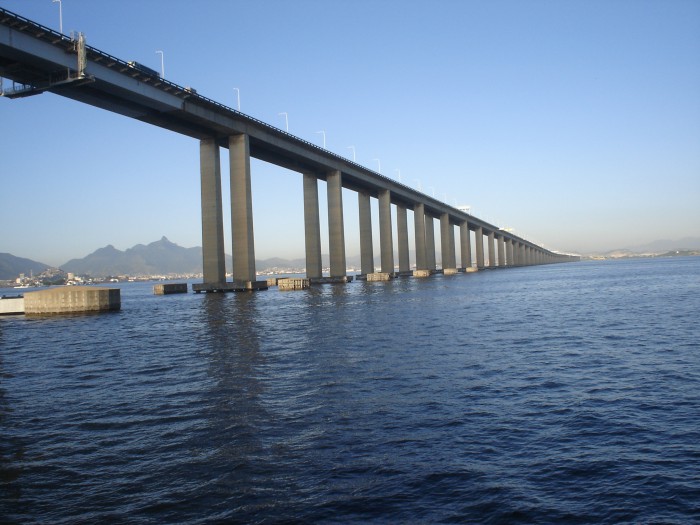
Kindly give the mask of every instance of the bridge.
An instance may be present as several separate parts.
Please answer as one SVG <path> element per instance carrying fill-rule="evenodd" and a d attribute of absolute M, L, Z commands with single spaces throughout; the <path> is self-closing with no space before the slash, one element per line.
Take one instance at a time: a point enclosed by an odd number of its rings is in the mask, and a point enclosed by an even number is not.
<path fill-rule="evenodd" d="M 301 175 L 303 185 L 306 267 L 307 277 L 313 282 L 345 282 L 352 278 L 347 276 L 343 216 L 342 188 L 357 192 L 360 233 L 361 278 L 386 279 L 401 275 L 427 276 L 436 272 L 435 220 L 439 220 L 442 272 L 448 274 L 472 270 L 472 231 L 477 270 L 576 261 L 580 257 L 552 252 L 527 240 L 334 153 L 199 94 L 194 89 L 174 84 L 148 68 L 115 57 L 87 45 L 83 35 L 67 36 L 4 9 L 0 9 L 0 77 L 11 80 L 11 87 L 2 91 L 2 96 L 11 99 L 51 92 L 200 140 L 200 162 L 203 265 L 203 283 L 194 286 L 197 291 L 253 290 L 266 287 L 266 282 L 256 281 L 250 157 L 286 168 Z M 232 281 L 227 282 L 225 268 L 220 148 L 228 148 L 231 201 L 231 224 L 233 255 Z M 327 194 L 330 276 L 322 275 L 318 181 L 325 182 Z M 381 272 L 375 272 L 372 236 L 371 198 L 378 200 Z M 408 210 L 412 211 L 414 225 L 415 271 L 409 259 Z M 392 205 L 396 208 L 398 266 L 394 258 Z M 459 230 L 460 264 L 456 260 L 455 228 Z"/>

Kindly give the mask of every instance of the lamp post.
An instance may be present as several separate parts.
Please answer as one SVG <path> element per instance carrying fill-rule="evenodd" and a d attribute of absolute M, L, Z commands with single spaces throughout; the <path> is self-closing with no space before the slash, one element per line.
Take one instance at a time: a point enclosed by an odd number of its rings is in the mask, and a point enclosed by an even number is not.
<path fill-rule="evenodd" d="M 434 187 L 430 186 L 428 187 L 430 188 L 432 195 L 432 197 L 435 198 L 435 192 Z"/>
<path fill-rule="evenodd" d="M 416 181 L 417 185 L 417 189 L 422 192 L 422 188 L 421 183 L 419 179 L 413 179 Z"/>
<path fill-rule="evenodd" d="M 402 181 L 401 177 L 401 173 L 400 169 L 395 169 L 396 173 L 397 171 L 399 183 L 400 182 Z"/>
<path fill-rule="evenodd" d="M 378 164 L 378 173 L 381 174 L 381 166 L 380 159 L 376 158 L 372 160 L 376 160 Z"/>
<path fill-rule="evenodd" d="M 356 155 L 355 146 L 351 145 L 352 146 L 348 146 L 347 148 L 352 150 L 353 158 L 353 162 L 356 162 Z"/>
<path fill-rule="evenodd" d="M 314 132 L 317 133 L 322 134 L 323 138 L 323 149 L 326 149 L 326 137 L 325 130 L 322 130 Z"/>
<path fill-rule="evenodd" d="M 289 132 L 288 123 L 288 116 L 287 112 L 281 112 L 277 114 L 281 116 L 284 115 L 285 119 L 285 128 L 286 132 Z"/>
<path fill-rule="evenodd" d="M 164 72 L 164 53 L 162 50 L 158 50 L 154 53 L 159 54 L 160 54 L 161 60 L 161 78 L 163 78 L 165 77 Z"/>
<path fill-rule="evenodd" d="M 62 15 L 62 0 L 52 0 L 52 3 L 58 3 L 59 5 L 59 31 L 62 35 L 63 34 Z"/>
<path fill-rule="evenodd" d="M 237 109 L 240 113 L 240 92 L 239 88 L 236 87 L 232 88 L 236 91 L 237 95 Z"/>

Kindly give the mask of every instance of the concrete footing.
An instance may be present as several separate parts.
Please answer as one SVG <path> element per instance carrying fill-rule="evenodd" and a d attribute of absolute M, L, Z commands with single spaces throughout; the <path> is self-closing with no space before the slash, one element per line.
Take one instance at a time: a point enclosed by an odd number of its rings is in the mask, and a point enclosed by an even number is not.
<path fill-rule="evenodd" d="M 25 312 L 24 300 L 23 296 L 19 295 L 20 296 L 2 296 L 0 299 L 0 315 L 15 315 L 24 314 Z"/>
<path fill-rule="evenodd" d="M 183 293 L 187 293 L 187 283 L 171 283 L 169 284 L 160 284 L 154 285 L 153 290 L 155 295 L 163 295 Z"/>
<path fill-rule="evenodd" d="M 268 290 L 268 285 L 267 281 L 235 281 L 233 282 L 209 283 L 201 283 L 193 284 L 192 288 L 195 293 L 199 293 L 203 292 L 210 293 L 238 292 Z"/>
<path fill-rule="evenodd" d="M 446 275 L 454 275 L 458 273 L 458 270 L 455 268 L 447 268 L 443 269 L 443 274 Z"/>
<path fill-rule="evenodd" d="M 419 269 L 413 271 L 413 276 L 421 278 L 428 277 L 431 275 L 431 271 L 426 269 L 417 270 Z"/>
<path fill-rule="evenodd" d="M 340 276 L 338 277 L 330 277 L 310 278 L 310 284 L 331 284 L 348 283 L 353 280 L 353 276 Z"/>
<path fill-rule="evenodd" d="M 366 279 L 368 282 L 373 281 L 388 281 L 394 277 L 392 273 L 384 272 L 375 272 L 373 273 L 367 273 Z"/>
<path fill-rule="evenodd" d="M 25 293 L 24 297 L 25 315 L 46 315 L 72 313 L 82 313 L 101 312 L 119 310 L 121 306 L 120 290 L 116 288 L 72 286 L 53 288 Z"/>
<path fill-rule="evenodd" d="M 478 271 L 478 269 L 474 267 L 469 267 L 465 269 L 466 274 L 467 273 L 473 273 Z"/>
<path fill-rule="evenodd" d="M 276 280 L 279 287 L 279 290 L 283 291 L 290 290 L 299 290 L 308 289 L 310 286 L 310 279 L 306 278 L 280 278 Z"/>

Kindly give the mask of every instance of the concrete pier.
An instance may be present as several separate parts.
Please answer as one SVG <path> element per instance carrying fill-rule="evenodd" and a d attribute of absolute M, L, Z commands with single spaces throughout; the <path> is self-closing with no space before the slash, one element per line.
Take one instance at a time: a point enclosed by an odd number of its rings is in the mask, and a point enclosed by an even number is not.
<path fill-rule="evenodd" d="M 415 240 L 416 262 L 416 271 L 428 270 L 427 269 L 426 229 L 424 206 L 422 203 L 414 204 L 414 228 Z"/>
<path fill-rule="evenodd" d="M 505 243 L 503 235 L 498 235 L 497 238 L 498 262 L 498 267 L 506 267 L 505 250 Z"/>
<path fill-rule="evenodd" d="M 489 261 L 488 268 L 496 268 L 496 262 L 495 241 L 494 243 L 495 237 L 493 232 L 489 232 L 487 237 L 488 241 Z"/>
<path fill-rule="evenodd" d="M 460 237 L 461 265 L 462 269 L 466 271 L 472 267 L 471 245 L 470 238 L 470 230 L 466 221 L 460 224 Z"/>
<path fill-rule="evenodd" d="M 341 171 L 330 171 L 327 175 L 327 199 L 329 231 L 330 271 L 330 277 L 346 277 L 346 262 L 344 232 L 343 213 L 342 190 L 342 180 Z"/>
<path fill-rule="evenodd" d="M 119 310 L 121 306 L 120 295 L 120 290 L 116 288 L 81 286 L 66 286 L 24 293 L 25 315 L 45 315 L 79 313 L 93 313 Z"/>
<path fill-rule="evenodd" d="M 230 185 L 231 203 L 231 223 L 233 254 L 233 280 L 241 282 L 256 282 L 254 239 L 252 201 L 249 136 L 245 134 L 229 136 Z"/>
<path fill-rule="evenodd" d="M 483 228 L 479 225 L 475 230 L 475 245 L 476 257 L 477 269 L 481 270 L 485 267 L 484 264 L 484 243 Z"/>
<path fill-rule="evenodd" d="M 394 270 L 393 238 L 391 216 L 391 196 L 389 190 L 384 190 L 379 192 L 379 212 L 381 267 L 381 272 L 393 274 Z"/>
<path fill-rule="evenodd" d="M 202 232 L 203 278 L 204 283 L 218 283 L 226 281 L 224 242 L 220 161 L 219 145 L 213 138 L 200 141 L 200 169 L 201 191 Z"/>
<path fill-rule="evenodd" d="M 426 251 L 426 258 L 427 268 L 433 272 L 436 268 L 436 253 L 434 233 L 434 221 L 432 216 L 426 214 L 425 219 L 425 229 Z"/>
<path fill-rule="evenodd" d="M 278 287 L 280 291 L 299 290 L 308 289 L 310 286 L 310 279 L 306 278 L 278 278 L 277 283 Z"/>
<path fill-rule="evenodd" d="M 407 210 L 405 206 L 398 203 L 396 207 L 398 247 L 399 269 L 399 275 L 407 275 L 411 273 L 410 270 L 409 247 L 408 238 L 407 215 Z"/>
<path fill-rule="evenodd" d="M 322 275 L 322 263 L 321 244 L 318 187 L 318 180 L 314 174 L 303 173 L 303 188 L 304 210 L 306 266 L 306 274 L 307 278 L 320 278 Z"/>
<path fill-rule="evenodd" d="M 170 283 L 168 284 L 158 284 L 154 285 L 153 290 L 155 295 L 167 295 L 172 294 L 187 293 L 187 283 Z"/>
<path fill-rule="evenodd" d="M 390 281 L 393 277 L 393 273 L 385 272 L 376 272 L 367 274 L 366 279 L 368 282 L 377 281 Z"/>
<path fill-rule="evenodd" d="M 373 242 L 371 218 L 371 214 L 370 195 L 365 192 L 358 192 L 358 203 L 360 234 L 361 275 L 368 275 L 375 271 L 374 265 Z"/>

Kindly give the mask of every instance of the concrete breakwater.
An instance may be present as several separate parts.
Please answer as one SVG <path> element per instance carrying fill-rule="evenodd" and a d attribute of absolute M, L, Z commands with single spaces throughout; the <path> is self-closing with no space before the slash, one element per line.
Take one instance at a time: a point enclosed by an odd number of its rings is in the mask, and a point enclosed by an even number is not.
<path fill-rule="evenodd" d="M 29 315 L 49 315 L 56 314 L 102 312 L 119 310 L 121 306 L 120 290 L 116 288 L 96 287 L 84 287 L 66 286 L 24 293 L 24 314 Z"/>

